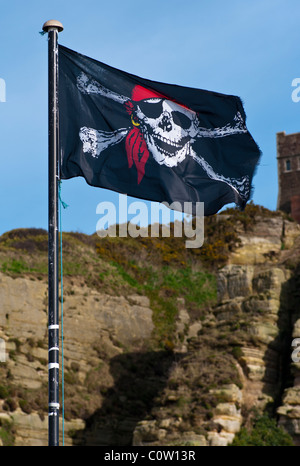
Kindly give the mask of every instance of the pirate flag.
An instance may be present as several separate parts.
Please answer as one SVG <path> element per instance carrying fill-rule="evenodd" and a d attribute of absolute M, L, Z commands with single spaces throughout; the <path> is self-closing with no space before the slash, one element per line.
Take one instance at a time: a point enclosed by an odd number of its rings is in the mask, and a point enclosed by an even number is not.
<path fill-rule="evenodd" d="M 226 204 L 234 202 L 243 209 L 250 197 L 252 178 L 260 156 L 259 149 L 246 127 L 245 114 L 241 100 L 235 96 L 186 87 L 151 81 L 116 69 L 59 45 L 59 97 L 60 151 L 61 155 L 60 172 L 61 179 L 83 176 L 87 183 L 93 186 L 105 188 L 139 198 L 171 204 L 175 202 L 183 207 L 185 202 L 193 203 L 204 202 L 204 215 L 213 215 Z"/>

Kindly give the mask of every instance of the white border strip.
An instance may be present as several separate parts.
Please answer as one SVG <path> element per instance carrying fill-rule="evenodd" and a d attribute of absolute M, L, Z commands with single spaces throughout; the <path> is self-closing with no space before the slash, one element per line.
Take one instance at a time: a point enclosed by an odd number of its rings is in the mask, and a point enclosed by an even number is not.
<path fill-rule="evenodd" d="M 60 408 L 60 404 L 58 403 L 52 402 L 54 403 L 49 403 L 48 406 L 49 408 L 53 408 L 58 409 Z"/>
<path fill-rule="evenodd" d="M 59 369 L 59 363 L 49 363 L 48 366 L 48 370 L 54 369 L 55 368 Z"/>
<path fill-rule="evenodd" d="M 48 352 L 53 351 L 59 351 L 59 347 L 53 347 L 49 348 Z"/>

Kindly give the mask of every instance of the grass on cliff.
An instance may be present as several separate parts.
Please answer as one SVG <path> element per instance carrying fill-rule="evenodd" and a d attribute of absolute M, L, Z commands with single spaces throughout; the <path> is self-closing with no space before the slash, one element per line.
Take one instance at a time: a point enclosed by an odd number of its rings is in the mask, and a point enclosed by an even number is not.
<path fill-rule="evenodd" d="M 15 429 L 13 423 L 5 420 L 0 420 L 0 439 L 2 443 L 2 446 L 14 446 L 15 440 Z"/>
<path fill-rule="evenodd" d="M 258 416 L 254 419 L 252 427 L 249 429 L 242 427 L 238 433 L 236 434 L 234 439 L 230 446 L 295 446 L 292 438 L 286 431 L 281 428 L 277 426 L 276 421 L 268 416 L 266 413 L 262 415 Z"/>
<path fill-rule="evenodd" d="M 134 294 L 146 295 L 149 299 L 154 321 L 153 345 L 165 354 L 174 348 L 176 321 L 180 307 L 184 305 L 191 319 L 204 320 L 217 299 L 216 270 L 226 264 L 229 255 L 239 244 L 238 231 L 250 231 L 258 217 L 278 215 L 263 208 L 249 204 L 243 213 L 234 208 L 205 219 L 205 241 L 200 249 L 186 249 L 185 238 L 177 238 L 171 233 L 169 238 L 138 237 L 114 238 L 76 233 L 63 233 L 63 260 L 65 285 L 71 294 L 73 285 L 81 286 L 86 285 L 103 293 L 128 296 Z M 181 395 L 173 402 L 166 398 L 165 403 L 170 405 L 170 412 L 177 412 L 188 425 L 202 416 L 207 423 L 216 401 L 209 391 L 220 384 L 238 383 L 238 376 L 229 350 L 238 352 L 238 333 L 233 327 L 237 322 L 231 322 L 223 329 L 224 339 L 219 328 L 208 330 L 201 337 L 201 344 L 196 361 L 184 359 L 172 375 L 170 391 L 180 391 L 180 386 L 185 385 L 186 394 Z M 46 231 L 39 229 L 17 229 L 0 236 L 0 271 L 14 278 L 22 277 L 47 282 L 48 274 L 48 240 Z M 72 407 L 66 409 L 66 415 L 70 418 L 90 415 L 92 403 L 87 398 L 92 398 L 94 387 L 99 387 L 104 368 L 90 375 L 91 393 L 86 393 L 87 387 L 81 386 L 79 394 L 75 371 L 66 374 L 66 387 Z M 31 409 L 46 413 L 46 408 L 43 404 L 46 398 L 36 391 L 28 392 L 15 391 L 12 380 L 12 389 L 5 397 L 7 410 L 13 410 L 12 400 L 18 399 L 18 405 L 25 412 Z M 124 381 L 130 372 L 126 365 L 142 367 L 147 375 L 147 367 L 144 360 L 136 362 L 129 358 L 122 361 L 124 368 Z M 80 402 L 73 403 L 77 392 Z M 107 409 L 115 409 L 107 401 Z M 148 363 L 150 368 L 154 365 L 152 360 Z M 160 362 L 154 361 L 159 368 Z M 3 379 L 9 376 L 3 373 Z M 135 380 L 135 372 L 131 380 Z"/>
<path fill-rule="evenodd" d="M 101 292 L 116 295 L 126 295 L 136 293 L 148 296 L 153 311 L 156 334 L 155 339 L 160 347 L 168 346 L 172 347 L 172 343 L 176 317 L 178 312 L 178 298 L 184 298 L 186 307 L 192 318 L 202 318 L 209 306 L 215 304 L 217 295 L 215 273 L 218 268 L 226 264 L 229 255 L 239 244 L 238 230 L 251 230 L 258 217 L 280 215 L 250 202 L 243 213 L 237 209 L 227 209 L 221 214 L 205 218 L 204 245 L 200 248 L 186 248 L 185 244 L 186 238 L 175 237 L 172 224 L 170 230 L 170 237 L 151 238 L 149 233 L 148 237 L 131 238 L 109 237 L 100 238 L 96 235 L 86 235 L 79 233 L 63 233 L 63 259 L 64 279 L 68 285 L 76 284 L 89 286 Z M 33 280 L 47 280 L 48 268 L 48 239 L 46 230 L 30 228 L 13 230 L 0 236 L 0 271 L 14 278 L 26 276 Z"/>

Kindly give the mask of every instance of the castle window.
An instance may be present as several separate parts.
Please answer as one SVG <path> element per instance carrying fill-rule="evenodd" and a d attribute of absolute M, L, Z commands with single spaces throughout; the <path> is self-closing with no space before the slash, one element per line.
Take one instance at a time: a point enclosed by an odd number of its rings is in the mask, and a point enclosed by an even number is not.
<path fill-rule="evenodd" d="M 291 162 L 290 160 L 286 160 L 285 163 L 285 171 L 290 171 L 291 169 Z"/>
<path fill-rule="evenodd" d="M 297 169 L 300 170 L 300 154 L 297 158 Z"/>

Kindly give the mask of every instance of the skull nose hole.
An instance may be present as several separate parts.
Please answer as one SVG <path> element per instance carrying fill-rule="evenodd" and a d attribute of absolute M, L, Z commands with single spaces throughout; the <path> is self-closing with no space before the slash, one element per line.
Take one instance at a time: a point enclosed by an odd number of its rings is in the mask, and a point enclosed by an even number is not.
<path fill-rule="evenodd" d="M 170 116 L 166 115 L 164 115 L 160 123 L 159 122 L 159 127 L 165 131 L 169 131 L 168 132 L 172 130 L 172 124 L 170 118 Z"/>

